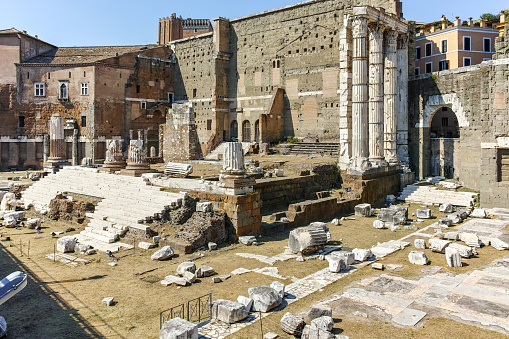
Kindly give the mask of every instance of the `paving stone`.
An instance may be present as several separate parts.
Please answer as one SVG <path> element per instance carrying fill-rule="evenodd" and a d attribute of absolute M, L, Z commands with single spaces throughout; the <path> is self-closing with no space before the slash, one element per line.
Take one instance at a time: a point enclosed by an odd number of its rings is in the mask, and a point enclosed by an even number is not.
<path fill-rule="evenodd" d="M 427 314 L 428 313 L 408 308 L 406 308 L 392 319 L 392 321 L 404 326 L 414 326 L 426 316 Z"/>

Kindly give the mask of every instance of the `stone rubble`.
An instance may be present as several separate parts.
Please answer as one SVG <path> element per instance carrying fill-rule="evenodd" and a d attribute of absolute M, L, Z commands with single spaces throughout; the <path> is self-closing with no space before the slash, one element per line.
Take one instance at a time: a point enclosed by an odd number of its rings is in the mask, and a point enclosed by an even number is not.
<path fill-rule="evenodd" d="M 431 209 L 417 209 L 416 214 L 417 218 L 422 219 L 429 219 L 432 217 L 432 213 Z"/>
<path fill-rule="evenodd" d="M 166 246 L 157 251 L 151 256 L 151 260 L 156 260 L 161 261 L 166 260 L 170 258 L 174 255 L 174 251 L 171 246 Z"/>
<path fill-rule="evenodd" d="M 64 236 L 66 237 L 58 238 L 57 243 L 56 250 L 61 253 L 73 253 L 77 242 L 76 238 L 73 236 Z"/>
<path fill-rule="evenodd" d="M 426 249 L 426 241 L 423 239 L 415 239 L 414 242 L 414 247 L 418 248 L 419 249 Z"/>
<path fill-rule="evenodd" d="M 445 254 L 447 263 L 450 267 L 460 267 L 462 266 L 461 257 L 459 251 L 453 248 L 449 247 L 448 246 L 445 250 Z"/>
<path fill-rule="evenodd" d="M 254 300 L 250 298 L 243 296 L 238 296 L 237 301 L 239 303 L 243 304 L 245 308 L 248 312 L 251 312 L 253 306 Z"/>
<path fill-rule="evenodd" d="M 198 326 L 186 320 L 177 317 L 165 322 L 162 327 L 159 333 L 159 339 L 198 339 Z"/>
<path fill-rule="evenodd" d="M 354 207 L 355 214 L 356 216 L 365 217 L 369 217 L 372 215 L 371 206 L 370 204 L 359 204 Z"/>
<path fill-rule="evenodd" d="M 330 306 L 321 304 L 315 304 L 307 314 L 307 315 L 309 322 L 311 322 L 315 319 L 325 316 L 332 317 L 332 309 Z"/>
<path fill-rule="evenodd" d="M 386 226 L 384 222 L 380 220 L 375 220 L 373 223 L 373 227 L 377 229 L 386 229 Z"/>
<path fill-rule="evenodd" d="M 305 319 L 304 318 L 300 316 L 296 316 L 289 312 L 287 312 L 282 318 L 280 322 L 280 326 L 283 331 L 293 336 L 300 337 L 301 334 L 303 330 L 306 325 Z"/>
<path fill-rule="evenodd" d="M 449 241 L 438 239 L 429 239 L 430 250 L 436 253 L 444 253 L 447 246 L 451 245 L 451 241 Z"/>
<path fill-rule="evenodd" d="M 346 264 L 344 259 L 338 256 L 334 256 L 330 255 L 325 257 L 329 264 L 329 271 L 333 273 L 337 273 L 341 271 L 342 270 L 346 269 Z"/>
<path fill-rule="evenodd" d="M 240 243 L 245 245 L 250 246 L 257 242 L 257 238 L 254 236 L 240 236 L 238 240 L 239 240 Z"/>
<path fill-rule="evenodd" d="M 211 302 L 211 309 L 212 319 L 216 319 L 223 322 L 230 324 L 238 322 L 243 320 L 247 318 L 249 314 L 245 307 L 242 303 L 235 302 L 228 300 L 220 299 Z"/>
<path fill-rule="evenodd" d="M 190 272 L 194 274 L 196 271 L 196 265 L 192 262 L 182 262 L 178 267 L 176 272 L 178 276 L 183 276 L 185 272 Z"/>
<path fill-rule="evenodd" d="M 492 247 L 500 251 L 509 249 L 509 244 L 497 238 L 492 238 L 490 242 Z"/>
<path fill-rule="evenodd" d="M 444 203 L 446 204 L 441 204 L 439 208 L 439 211 L 445 213 L 452 213 L 454 209 L 453 205 L 449 203 Z"/>
<path fill-rule="evenodd" d="M 424 252 L 416 251 L 411 251 L 409 254 L 408 259 L 411 264 L 420 265 L 427 265 L 428 263 L 428 259 Z"/>
<path fill-rule="evenodd" d="M 353 255 L 354 253 L 355 259 L 356 261 L 363 262 L 367 260 L 373 255 L 371 250 L 369 249 L 360 249 L 356 248 L 352 250 Z"/>
<path fill-rule="evenodd" d="M 291 231 L 289 236 L 288 245 L 291 251 L 296 254 L 298 253 L 307 254 L 312 253 L 324 248 L 328 241 L 328 230 L 326 226 L 311 226 L 298 228 Z"/>
<path fill-rule="evenodd" d="M 253 306 L 253 310 L 256 311 L 267 312 L 277 307 L 282 303 L 282 299 L 277 291 L 272 288 L 268 286 L 261 286 L 248 289 L 249 297 L 254 300 Z"/>

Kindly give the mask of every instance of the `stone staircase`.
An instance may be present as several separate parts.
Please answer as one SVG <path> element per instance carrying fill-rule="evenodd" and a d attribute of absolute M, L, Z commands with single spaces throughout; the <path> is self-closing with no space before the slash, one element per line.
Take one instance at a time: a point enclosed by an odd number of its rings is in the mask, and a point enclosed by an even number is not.
<path fill-rule="evenodd" d="M 35 183 L 22 194 L 25 205 L 32 204 L 38 210 L 42 210 L 48 207 L 51 200 L 60 192 L 68 193 L 99 198 L 101 200 L 97 205 L 93 213 L 86 213 L 90 221 L 81 235 L 87 239 L 91 239 L 108 244 L 116 242 L 128 229 L 148 232 L 149 226 L 141 223 L 158 217 L 170 207 L 180 205 L 184 199 L 184 195 L 161 191 L 161 188 L 152 186 L 142 178 L 118 175 L 100 172 L 96 169 L 77 167 L 65 167 L 55 174 L 51 174 Z"/>
<path fill-rule="evenodd" d="M 434 204 L 440 204 L 449 203 L 455 206 L 468 207 L 473 206 L 479 195 L 478 193 L 462 192 L 449 191 L 445 190 L 440 190 L 435 187 L 429 186 L 410 185 L 406 187 L 398 198 L 398 200 L 407 202 L 427 204 L 429 205 Z"/>
<path fill-rule="evenodd" d="M 225 143 L 226 142 L 221 142 L 215 149 L 206 156 L 205 155 L 205 160 L 217 160 L 221 159 L 224 151 Z M 242 142 L 242 146 L 244 154 L 244 155 L 248 153 L 249 151 L 250 145 L 253 143 L 249 142 Z"/>
<path fill-rule="evenodd" d="M 299 143 L 282 144 L 278 145 L 277 148 L 281 154 L 294 155 L 308 155 L 327 154 L 333 156 L 339 156 L 340 143 L 311 143 L 297 142 Z"/>

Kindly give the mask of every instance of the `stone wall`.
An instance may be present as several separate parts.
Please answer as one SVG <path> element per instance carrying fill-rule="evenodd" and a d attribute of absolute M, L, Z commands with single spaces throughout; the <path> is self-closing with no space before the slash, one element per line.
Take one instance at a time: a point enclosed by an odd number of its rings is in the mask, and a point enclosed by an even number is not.
<path fill-rule="evenodd" d="M 435 113 L 443 107 L 449 107 L 456 115 L 460 133 L 457 146 L 449 149 L 447 162 L 454 168 L 454 174 L 465 186 L 481 191 L 481 203 L 485 206 L 504 206 L 508 203 L 507 186 L 498 176 L 500 166 L 497 154 L 502 149 L 509 148 L 505 138 L 509 136 L 509 59 L 498 59 L 473 66 L 460 68 L 411 78 L 409 84 L 409 116 L 411 165 L 419 177 L 423 178 L 432 174 L 432 169 L 430 127 Z"/>
<path fill-rule="evenodd" d="M 186 103 L 184 104 L 173 104 L 172 109 L 169 109 L 166 118 L 166 122 L 163 128 L 163 157 L 165 162 L 172 161 L 194 160 L 200 158 L 201 152 L 198 142 L 198 138 L 194 116 L 193 103 Z"/>
<path fill-rule="evenodd" d="M 368 5 L 384 8 L 388 12 L 401 12 L 401 2 L 392 0 L 350 1 L 328 0 L 312 0 L 227 21 L 221 18 L 214 19 L 214 32 L 196 37 L 172 42 L 172 48 L 177 56 L 178 66 L 175 75 L 175 100 L 188 100 L 196 103 L 196 123 L 202 151 L 205 155 L 222 140 L 228 140 L 235 136 L 242 141 L 255 141 L 257 127 L 261 125 L 273 102 L 273 98 L 279 88 L 284 89 L 284 124 L 278 121 L 277 130 L 268 134 L 264 142 L 277 136 L 292 135 L 299 137 L 319 136 L 320 140 L 339 141 L 339 109 L 341 102 L 338 94 L 340 78 L 339 39 L 345 11 L 353 6 Z M 237 133 L 233 130 L 236 125 Z"/>

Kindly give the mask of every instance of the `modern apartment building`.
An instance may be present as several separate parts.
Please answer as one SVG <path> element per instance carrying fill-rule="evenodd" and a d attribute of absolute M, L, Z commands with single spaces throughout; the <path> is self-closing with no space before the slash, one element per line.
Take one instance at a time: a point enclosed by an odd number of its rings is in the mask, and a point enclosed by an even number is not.
<path fill-rule="evenodd" d="M 478 64 L 486 60 L 491 60 L 495 52 L 495 38 L 499 36 L 499 29 L 488 27 L 483 20 L 475 24 L 470 17 L 468 22 L 463 22 L 457 17 L 452 25 L 443 15 L 441 22 L 441 27 L 436 27 L 435 23 L 426 24 L 422 24 L 417 27 L 416 48 L 416 63 L 415 74 L 417 75 Z"/>

